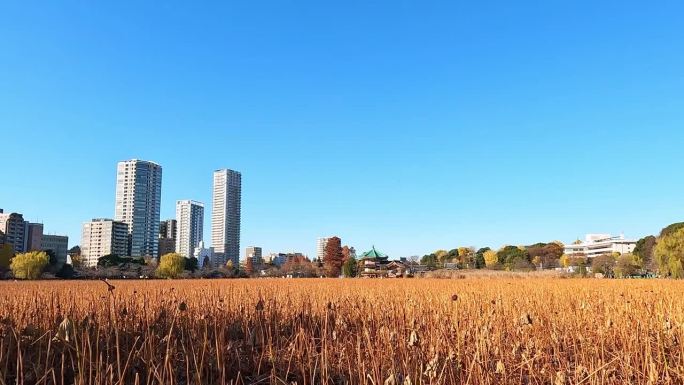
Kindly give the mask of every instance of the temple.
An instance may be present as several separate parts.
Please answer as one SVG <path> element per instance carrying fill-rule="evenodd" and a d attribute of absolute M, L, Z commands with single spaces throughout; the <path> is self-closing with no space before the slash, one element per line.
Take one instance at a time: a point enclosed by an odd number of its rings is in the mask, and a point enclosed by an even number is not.
<path fill-rule="evenodd" d="M 382 277 L 387 276 L 388 256 L 376 250 L 373 245 L 372 249 L 362 254 L 359 259 L 359 276 L 363 277 L 372 278 Z"/>

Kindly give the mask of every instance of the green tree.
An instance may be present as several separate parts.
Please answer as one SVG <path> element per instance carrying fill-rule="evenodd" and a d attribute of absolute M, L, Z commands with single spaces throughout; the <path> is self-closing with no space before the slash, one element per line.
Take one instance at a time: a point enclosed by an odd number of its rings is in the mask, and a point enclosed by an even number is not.
<path fill-rule="evenodd" d="M 684 228 L 684 222 L 677 222 L 679 223 L 674 223 L 662 229 L 659 236 L 661 238 L 669 235 L 679 230 L 680 229 Z"/>
<path fill-rule="evenodd" d="M 475 268 L 477 269 L 481 269 L 485 267 L 486 266 L 486 262 L 484 257 L 484 253 L 487 251 L 492 250 L 488 247 L 483 247 L 485 248 L 481 248 L 476 252 L 475 257 Z"/>
<path fill-rule="evenodd" d="M 325 246 L 325 250 L 323 262 L 325 272 L 327 277 L 339 277 L 341 273 L 344 257 L 342 249 L 341 240 L 339 237 L 333 236 L 335 237 L 330 238 Z"/>
<path fill-rule="evenodd" d="M 641 266 L 647 269 L 653 268 L 653 252 L 657 241 L 656 237 L 650 235 L 645 237 L 638 240 L 633 251 L 635 257 L 635 261 Z"/>
<path fill-rule="evenodd" d="M 175 253 L 170 253 L 164 255 L 161 257 L 156 271 L 156 275 L 161 278 L 175 278 L 179 276 L 183 271 L 185 266 L 185 259 L 182 255 Z"/>
<path fill-rule="evenodd" d="M 49 257 L 45 252 L 39 251 L 30 252 L 16 255 L 12 260 L 10 266 L 15 278 L 22 279 L 38 279 L 49 262 Z"/>
<path fill-rule="evenodd" d="M 356 259 L 352 256 L 350 256 L 345 262 L 343 266 L 343 275 L 348 278 L 357 276 L 357 268 L 358 264 Z"/>
<path fill-rule="evenodd" d="M 12 245 L 8 244 L 3 244 L 5 245 L 0 246 L 0 271 L 4 270 L 9 269 L 11 261 L 15 254 Z"/>
<path fill-rule="evenodd" d="M 434 254 L 428 254 L 426 255 L 425 255 L 421 258 L 420 263 L 427 266 L 431 268 L 435 268 L 437 265 L 438 260 L 436 255 Z"/>
<path fill-rule="evenodd" d="M 186 258 L 184 260 L 184 270 L 186 270 L 192 272 L 196 271 L 198 268 L 198 259 L 193 256 L 194 257 Z"/>
<path fill-rule="evenodd" d="M 684 226 L 673 232 L 669 232 L 665 235 L 660 237 L 657 242 L 653 254 L 658 266 L 660 273 L 665 276 L 669 276 L 675 278 L 684 278 Z"/>
<path fill-rule="evenodd" d="M 514 266 L 519 266 L 521 262 L 525 262 L 530 263 L 530 258 L 528 252 L 524 248 L 513 246 L 506 246 L 499 250 L 497 254 L 499 263 L 507 267 L 507 268 L 511 268 Z"/>

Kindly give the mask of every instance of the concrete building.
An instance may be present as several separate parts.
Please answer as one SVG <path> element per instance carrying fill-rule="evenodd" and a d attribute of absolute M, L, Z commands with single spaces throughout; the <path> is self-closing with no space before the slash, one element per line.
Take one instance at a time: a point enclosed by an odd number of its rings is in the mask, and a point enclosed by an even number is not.
<path fill-rule="evenodd" d="M 152 162 L 135 159 L 119 162 L 117 166 L 116 200 L 115 211 L 115 220 L 128 224 L 129 240 L 128 255 L 136 257 L 143 256 L 158 256 L 158 238 L 160 223 L 161 189 L 162 177 L 162 166 Z"/>
<path fill-rule="evenodd" d="M 22 214 L 16 213 L 0 213 L 0 229 L 4 234 L 4 243 L 12 245 L 15 253 L 24 253 L 27 249 L 27 226 Z"/>
<path fill-rule="evenodd" d="M 259 266 L 263 264 L 262 251 L 262 247 L 251 246 L 246 248 L 246 252 L 245 257 L 247 259 L 251 259 L 254 266 Z"/>
<path fill-rule="evenodd" d="M 160 227 L 159 238 L 170 238 L 175 240 L 177 235 L 177 219 L 168 219 L 160 222 Z"/>
<path fill-rule="evenodd" d="M 30 223 L 26 222 L 26 232 L 27 236 L 26 243 L 26 251 L 37 251 L 42 250 L 42 240 L 44 227 L 42 223 Z"/>
<path fill-rule="evenodd" d="M 176 252 L 176 243 L 177 227 L 177 223 L 176 219 L 168 219 L 160 223 L 158 258 L 163 255 Z"/>
<path fill-rule="evenodd" d="M 213 178 L 213 188 L 211 228 L 211 244 L 216 254 L 214 263 L 217 266 L 225 265 L 229 259 L 235 267 L 239 265 L 240 251 L 241 198 L 241 173 L 236 171 L 225 169 L 214 171 Z"/>
<path fill-rule="evenodd" d="M 322 261 L 324 259 L 325 253 L 325 249 L 328 242 L 332 237 L 322 237 L 317 239 L 317 249 L 316 247 L 317 252 L 317 259 Z"/>
<path fill-rule="evenodd" d="M 62 265 L 67 262 L 68 244 L 68 236 L 55 235 L 43 234 L 42 239 L 41 250 L 52 250 L 56 257 L 59 264 Z"/>
<path fill-rule="evenodd" d="M 187 258 L 192 257 L 195 249 L 203 239 L 204 205 L 200 202 L 189 200 L 178 200 L 176 206 L 177 235 L 176 240 L 176 252 Z"/>
<path fill-rule="evenodd" d="M 83 224 L 81 244 L 81 255 L 84 267 L 92 267 L 97 265 L 98 258 L 106 255 L 113 254 L 120 256 L 127 256 L 129 231 L 126 223 L 109 219 L 94 219 Z"/>
<path fill-rule="evenodd" d="M 616 236 L 612 236 L 609 234 L 586 234 L 584 242 L 565 245 L 565 253 L 569 256 L 585 256 L 589 258 L 605 254 L 611 254 L 616 252 L 622 254 L 631 253 L 634 249 L 637 241 L 625 239 L 624 235 Z"/>

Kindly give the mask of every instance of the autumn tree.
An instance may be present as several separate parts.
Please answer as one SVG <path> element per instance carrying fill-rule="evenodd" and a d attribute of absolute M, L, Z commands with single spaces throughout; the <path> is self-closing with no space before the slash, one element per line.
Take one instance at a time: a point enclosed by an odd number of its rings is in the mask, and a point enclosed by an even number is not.
<path fill-rule="evenodd" d="M 183 271 L 185 267 L 185 258 L 181 255 L 177 253 L 170 253 L 164 255 L 160 258 L 158 266 L 156 271 L 156 275 L 161 278 L 175 278 L 179 276 Z"/>
<path fill-rule="evenodd" d="M 602 274 L 607 277 L 613 277 L 616 263 L 616 259 L 613 255 L 609 254 L 605 254 L 594 257 L 591 262 L 592 272 Z"/>
<path fill-rule="evenodd" d="M 254 265 L 251 257 L 247 257 L 246 259 L 245 266 L 245 271 L 247 275 L 251 276 L 254 272 Z"/>
<path fill-rule="evenodd" d="M 636 258 L 633 254 L 627 253 L 617 257 L 615 268 L 614 267 L 615 276 L 622 278 L 630 276 L 636 274 L 639 270 L 639 265 Z"/>
<path fill-rule="evenodd" d="M 491 250 L 487 250 L 483 253 L 483 257 L 485 262 L 486 267 L 490 268 L 495 266 L 499 264 L 498 255 L 499 254 L 495 251 L 490 249 Z"/>
<path fill-rule="evenodd" d="M 564 248 L 562 244 L 558 242 L 552 242 L 550 243 L 539 243 L 532 245 L 526 247 L 528 253 L 531 260 L 535 261 L 535 265 L 540 265 L 544 268 L 549 268 L 558 266 L 560 257 L 563 255 Z"/>
<path fill-rule="evenodd" d="M 326 276 L 331 277 L 337 277 L 340 275 L 343 263 L 343 259 L 344 257 L 342 252 L 341 239 L 335 236 L 329 239 L 326 245 L 325 250 L 323 263 Z"/>
<path fill-rule="evenodd" d="M 660 273 L 665 276 L 669 276 L 675 278 L 684 278 L 684 226 L 677 230 L 666 232 L 666 235 L 660 237 L 658 240 L 653 252 L 653 255 L 657 263 Z"/>
<path fill-rule="evenodd" d="M 474 267 L 474 256 L 475 254 L 473 248 L 469 247 L 458 247 L 458 260 L 461 268 L 470 268 Z"/>
<path fill-rule="evenodd" d="M 11 269 L 15 278 L 22 279 L 38 279 L 49 262 L 49 257 L 45 252 L 39 251 L 25 253 L 16 255 L 12 260 L 10 266 Z"/>
<path fill-rule="evenodd" d="M 447 250 L 439 249 L 441 250 L 437 250 L 431 254 L 435 255 L 437 262 L 442 266 L 449 261 L 450 257 L 449 253 Z"/>
<path fill-rule="evenodd" d="M 570 265 L 570 257 L 566 254 L 562 254 L 559 260 L 560 265 L 565 268 L 569 267 Z"/>

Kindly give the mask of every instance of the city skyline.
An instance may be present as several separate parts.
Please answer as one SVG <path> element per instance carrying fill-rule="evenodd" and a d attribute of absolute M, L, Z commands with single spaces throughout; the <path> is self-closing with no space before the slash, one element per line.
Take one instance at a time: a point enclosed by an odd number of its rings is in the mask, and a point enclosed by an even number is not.
<path fill-rule="evenodd" d="M 408 256 L 454 245 L 493 246 L 556 240 L 569 242 L 588 233 L 624 233 L 631 238 L 657 233 L 663 225 L 684 219 L 678 164 L 683 164 L 684 82 L 684 28 L 679 17 L 684 11 L 682 2 L 579 2 L 496 2 L 483 6 L 475 3 L 381 2 L 336 4 L 303 1 L 295 4 L 215 3 L 167 6 L 154 3 L 67 4 L 7 4 L 0 15 L 0 85 L 0 124 L 4 145 L 0 154 L 4 168 L 0 207 L 22 213 L 29 222 L 44 222 L 46 231 L 68 235 L 73 245 L 80 237 L 80 224 L 94 217 L 112 218 L 112 165 L 123 159 L 149 159 L 164 166 L 161 218 L 175 217 L 174 201 L 189 198 L 211 204 L 212 170 L 225 167 L 243 172 L 241 245 L 259 244 L 266 250 L 297 250 L 315 256 L 317 237 L 335 234 L 361 251 L 375 245 L 391 256 Z"/>

